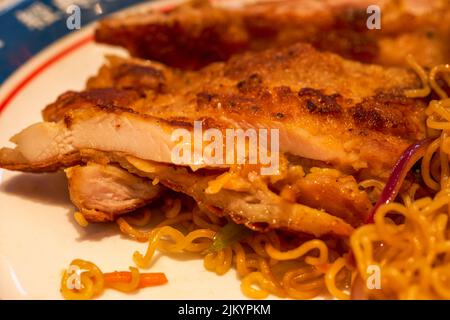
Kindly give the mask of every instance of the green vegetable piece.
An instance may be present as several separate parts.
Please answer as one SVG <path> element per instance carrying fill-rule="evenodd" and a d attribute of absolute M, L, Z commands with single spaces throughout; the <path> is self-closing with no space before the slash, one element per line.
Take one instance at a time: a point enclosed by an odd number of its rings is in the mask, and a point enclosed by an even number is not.
<path fill-rule="evenodd" d="M 208 252 L 216 252 L 221 250 L 251 235 L 253 232 L 242 224 L 236 224 L 232 222 L 229 222 L 217 232 L 211 245 L 208 249 Z"/>

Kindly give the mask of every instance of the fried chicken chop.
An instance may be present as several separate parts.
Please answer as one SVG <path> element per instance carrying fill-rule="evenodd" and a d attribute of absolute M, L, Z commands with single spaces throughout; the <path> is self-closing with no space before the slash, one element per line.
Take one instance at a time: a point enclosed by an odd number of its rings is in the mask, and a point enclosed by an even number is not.
<path fill-rule="evenodd" d="M 256 229 L 279 228 L 321 236 L 327 234 L 346 236 L 364 220 L 371 205 L 366 193 L 358 188 L 357 182 L 364 178 L 386 179 L 396 159 L 413 142 L 425 137 L 424 114 L 425 100 L 405 98 L 403 89 L 420 87 L 420 82 L 414 72 L 398 68 L 387 68 L 348 61 L 330 53 L 321 53 L 308 44 L 296 44 L 285 48 L 236 56 L 226 63 L 216 63 L 197 72 L 184 72 L 155 63 L 130 59 L 112 58 L 88 84 L 86 91 L 65 93 L 43 111 L 45 121 L 31 126 L 11 139 L 17 145 L 15 149 L 4 148 L 0 150 L 0 166 L 8 169 L 37 172 L 55 170 L 89 162 L 118 166 L 135 175 L 148 179 L 158 179 L 164 186 L 192 197 L 203 207 L 220 215 L 228 215 L 236 221 Z M 274 176 L 260 176 L 250 166 L 213 166 L 202 163 L 190 167 L 173 164 L 170 153 L 176 143 L 170 137 L 175 128 L 191 129 L 194 120 L 201 121 L 204 127 L 222 130 L 229 128 L 277 128 L 280 133 L 280 171 Z M 335 201 L 330 203 L 330 193 L 334 193 Z"/>
<path fill-rule="evenodd" d="M 133 56 L 160 61 L 179 68 L 196 69 L 216 61 L 225 61 L 234 54 L 246 51 L 256 51 L 288 45 L 300 41 L 311 43 L 317 49 L 336 53 L 346 58 L 363 62 L 392 66 L 406 66 L 405 57 L 411 53 L 419 63 L 429 67 L 442 63 L 447 63 L 450 56 L 449 38 L 450 34 L 450 8 L 448 2 L 439 0 L 429 1 L 410 0 L 406 1 L 336 1 L 292 0 L 290 1 L 272 1 L 246 5 L 242 7 L 222 7 L 210 5 L 208 1 L 195 1 L 163 13 L 153 11 L 109 18 L 102 21 L 96 31 L 96 40 L 103 43 L 125 47 Z M 382 24 L 381 29 L 368 29 L 366 23 L 370 15 L 366 12 L 368 5 L 380 5 Z"/>

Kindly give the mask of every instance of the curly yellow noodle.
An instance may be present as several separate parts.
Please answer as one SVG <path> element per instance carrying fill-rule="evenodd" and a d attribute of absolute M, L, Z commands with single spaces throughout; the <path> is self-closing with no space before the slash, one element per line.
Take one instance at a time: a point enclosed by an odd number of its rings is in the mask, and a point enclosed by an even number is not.
<path fill-rule="evenodd" d="M 231 248 L 227 247 L 227 248 L 220 250 L 220 251 L 207 254 L 204 259 L 204 265 L 207 270 L 214 272 L 219 275 L 223 275 L 231 269 L 232 261 L 232 257 L 233 257 Z"/>
<path fill-rule="evenodd" d="M 422 160 L 421 167 L 421 171 L 423 180 L 426 185 L 433 190 L 437 191 L 440 187 L 439 183 L 434 180 L 431 176 L 430 171 L 430 163 L 433 156 L 437 151 L 439 149 L 440 143 L 439 139 L 437 139 L 431 143 L 428 147 L 426 152 Z"/>
<path fill-rule="evenodd" d="M 442 139 L 441 145 L 441 149 L 444 153 L 448 155 L 449 153 L 450 155 L 450 137 L 448 137 L 448 135 L 444 138 L 446 139 Z"/>
<path fill-rule="evenodd" d="M 438 94 L 441 99 L 449 98 L 448 97 L 448 96 L 444 90 L 438 85 L 436 81 L 436 77 L 437 73 L 447 73 L 447 75 L 450 71 L 450 67 L 449 63 L 444 65 L 439 65 L 432 68 L 429 75 L 429 80 L 431 88 Z M 448 85 L 450 86 L 449 79 L 448 81 L 448 76 L 444 77 L 444 78 Z"/>
<path fill-rule="evenodd" d="M 150 264 L 151 259 L 153 256 L 158 244 L 162 231 L 163 228 L 151 230 L 151 234 L 149 238 L 149 243 L 145 255 L 143 255 L 137 251 L 133 254 L 133 259 L 136 265 L 141 268 L 148 268 Z"/>
<path fill-rule="evenodd" d="M 431 163 L 430 171 L 431 175 L 435 181 L 438 181 L 440 186 L 440 174 L 441 176 L 440 169 L 440 163 L 439 152 L 437 152 L 435 156 L 432 158 Z"/>
<path fill-rule="evenodd" d="M 422 88 L 420 89 L 414 89 L 406 90 L 404 94 L 408 97 L 412 98 L 421 97 L 427 96 L 431 91 L 430 85 L 429 85 L 428 81 L 428 77 L 425 71 L 415 60 L 411 55 L 408 55 L 406 59 L 407 62 L 410 66 L 418 75 L 422 83 Z"/>
<path fill-rule="evenodd" d="M 277 281 L 272 273 L 271 268 L 266 260 L 266 259 L 260 257 L 259 260 L 259 270 L 265 279 L 266 281 L 266 287 L 270 293 L 274 294 L 280 297 L 285 297 L 286 295 L 285 291 L 283 289 L 282 285 Z"/>
<path fill-rule="evenodd" d="M 214 224 L 213 222 L 211 223 L 207 221 L 201 217 L 202 213 L 200 210 L 195 210 L 193 214 L 193 222 L 198 226 L 205 229 L 209 229 L 213 230 L 217 232 L 220 228 L 220 225 Z M 202 214 L 205 216 L 209 219 L 209 218 L 206 214 Z"/>
<path fill-rule="evenodd" d="M 161 240 L 158 248 L 165 251 L 174 253 L 179 252 L 185 251 L 196 252 L 200 252 L 204 251 L 209 248 L 216 232 L 208 229 L 198 229 L 193 231 L 189 233 L 185 236 L 179 231 L 172 228 L 171 230 L 167 229 L 166 234 L 171 237 L 174 243 L 168 242 L 170 241 Z M 206 240 L 207 241 L 197 242 L 193 242 L 198 239 Z"/>
<path fill-rule="evenodd" d="M 373 187 L 379 190 L 383 190 L 385 185 L 385 183 L 381 181 L 374 179 L 368 179 L 361 181 L 358 185 L 366 189 L 372 187 Z"/>
<path fill-rule="evenodd" d="M 414 183 L 409 189 L 407 192 L 401 194 L 402 200 L 406 207 L 411 207 L 415 198 L 415 194 L 420 187 L 421 186 L 416 183 Z"/>
<path fill-rule="evenodd" d="M 341 257 L 334 261 L 331 265 L 327 271 L 325 275 L 325 283 L 328 290 L 333 296 L 343 300 L 347 300 L 350 299 L 350 294 L 343 291 L 336 286 L 336 277 L 339 272 L 345 269 L 346 265 L 345 259 Z"/>
<path fill-rule="evenodd" d="M 215 272 L 217 263 L 217 259 L 218 253 L 214 252 L 209 252 L 211 253 L 206 254 L 204 258 L 204 266 L 206 270 L 213 272 Z"/>
<path fill-rule="evenodd" d="M 406 217 L 408 216 L 408 210 L 405 206 L 398 203 L 389 203 L 391 204 L 384 205 L 379 208 L 375 217 L 375 225 L 377 229 L 381 236 L 381 240 L 388 243 L 392 244 L 399 240 L 397 236 L 403 226 L 398 226 L 393 223 L 389 218 L 386 218 L 386 214 L 396 212 L 394 213 L 402 215 Z M 405 246 L 407 245 L 403 243 L 399 243 L 396 245 Z"/>
<path fill-rule="evenodd" d="M 115 220 L 118 225 L 122 233 L 126 234 L 132 238 L 136 239 L 137 241 L 144 242 L 148 241 L 149 237 L 150 237 L 151 231 L 141 231 L 134 228 L 123 218 L 122 217 Z"/>
<path fill-rule="evenodd" d="M 193 216 L 193 213 L 182 213 L 184 214 L 179 214 L 176 216 L 175 217 L 166 219 L 156 226 L 156 228 L 161 228 L 161 227 L 174 225 L 182 223 L 182 222 L 192 220 Z"/>
<path fill-rule="evenodd" d="M 258 270 L 259 266 L 259 255 L 252 253 L 247 254 L 246 252 L 246 264 L 249 269 L 254 270 Z"/>
<path fill-rule="evenodd" d="M 132 221 L 134 225 L 143 226 L 147 225 L 150 221 L 150 215 L 146 215 L 140 219 L 132 217 L 136 220 L 130 220 L 130 217 L 122 217 L 116 220 L 116 221 L 120 228 L 122 232 L 139 241 L 148 241 L 150 235 L 151 235 L 152 231 L 141 231 L 134 228 L 127 222 Z M 178 215 L 173 218 L 167 219 L 163 221 L 154 228 L 156 228 L 188 222 L 192 219 L 192 213 L 182 214 Z"/>
<path fill-rule="evenodd" d="M 374 264 L 372 252 L 373 252 L 372 246 L 372 242 L 379 241 L 377 230 L 375 225 L 365 225 L 355 230 L 350 239 L 353 254 L 354 254 L 358 269 L 360 274 L 362 275 L 366 274 L 367 267 L 372 264 Z"/>
<path fill-rule="evenodd" d="M 288 271 L 284 276 L 288 278 L 291 277 L 297 282 L 297 286 L 304 286 L 306 285 L 310 290 L 312 281 L 315 281 L 319 279 L 321 280 L 321 276 L 323 275 L 323 272 L 318 270 L 312 266 L 308 265 L 303 265 L 305 266 Z"/>
<path fill-rule="evenodd" d="M 425 111 L 426 115 L 430 117 L 434 115 L 435 114 L 439 115 L 442 120 L 446 120 L 447 122 L 442 122 L 444 123 L 448 123 L 449 120 L 450 122 L 450 112 L 446 109 L 449 105 L 450 100 L 447 98 L 446 99 L 438 100 L 432 100 Z M 435 128 L 438 129 L 440 128 Z"/>
<path fill-rule="evenodd" d="M 236 267 L 238 274 L 238 275 L 242 277 L 247 275 L 250 271 L 247 265 L 247 261 L 246 254 L 242 246 L 238 241 L 237 243 L 233 244 L 233 250 L 235 254 Z"/>
<path fill-rule="evenodd" d="M 269 294 L 268 290 L 262 289 L 266 286 L 265 282 L 267 281 L 264 277 L 260 272 L 253 272 L 244 277 L 244 278 L 241 283 L 241 289 L 243 293 L 247 296 L 251 298 L 258 299 L 263 299 L 267 298 Z M 258 284 L 261 289 L 256 289 L 252 287 L 256 284 Z"/>
<path fill-rule="evenodd" d="M 172 205 L 170 209 L 166 211 L 165 216 L 170 219 L 173 218 L 177 217 L 181 210 L 181 200 L 179 199 L 174 199 Z"/>
<path fill-rule="evenodd" d="M 416 183 L 415 182 L 409 190 L 408 189 L 408 194 L 410 201 L 410 202 L 414 201 L 417 190 L 420 188 L 420 185 Z"/>
<path fill-rule="evenodd" d="M 266 253 L 272 258 L 276 260 L 291 260 L 296 259 L 303 256 L 310 251 L 317 249 L 319 250 L 319 257 L 315 257 L 309 256 L 304 259 L 308 264 L 315 265 L 323 264 L 327 263 L 328 257 L 328 248 L 326 244 L 321 240 L 314 239 L 316 240 L 311 240 L 304 243 L 295 249 L 283 252 L 278 250 L 270 243 L 266 243 L 265 248 Z"/>
<path fill-rule="evenodd" d="M 264 257 L 268 257 L 264 247 L 264 244 L 269 241 L 269 240 L 265 234 L 259 234 L 249 238 L 246 242 L 255 252 L 258 255 Z"/>
<path fill-rule="evenodd" d="M 226 248 L 220 251 L 219 254 L 220 258 L 217 264 L 216 265 L 215 271 L 218 275 L 222 275 L 229 271 L 231 269 L 233 253 L 231 248 L 230 247 L 226 247 Z"/>
<path fill-rule="evenodd" d="M 147 226 L 150 223 L 152 215 L 150 209 L 146 208 L 138 215 L 130 215 L 123 217 L 126 221 L 128 224 L 136 226 L 141 227 Z"/>
<path fill-rule="evenodd" d="M 434 200 L 429 197 L 425 197 L 425 198 L 418 199 L 411 203 L 411 208 L 416 211 L 421 210 L 429 206 L 433 201 Z"/>
<path fill-rule="evenodd" d="M 445 153 L 442 147 L 442 143 L 447 137 L 447 135 L 445 131 L 442 133 L 440 141 L 441 141 L 440 147 L 441 175 L 441 189 L 448 189 L 449 185 L 449 163 L 448 154 Z"/>
<path fill-rule="evenodd" d="M 289 296 L 295 299 L 310 299 L 315 297 L 320 294 L 323 290 L 324 286 L 324 282 L 321 277 L 322 273 L 316 270 L 311 266 L 307 266 L 286 272 L 283 277 L 282 282 L 284 288 Z"/>
<path fill-rule="evenodd" d="M 193 241 L 199 238 L 204 238 L 212 240 L 214 238 L 215 232 L 207 229 L 199 229 L 189 233 L 188 235 L 184 236 L 181 232 L 174 228 L 169 226 L 164 226 L 155 229 L 150 232 L 149 242 L 145 256 L 138 252 L 134 252 L 133 258 L 137 266 L 141 268 L 148 268 L 155 251 L 157 249 L 164 251 L 173 253 L 185 251 L 198 252 L 203 251 L 210 246 L 210 243 L 194 243 Z M 165 237 L 169 237 L 171 241 L 162 239 Z"/>
<path fill-rule="evenodd" d="M 322 292 L 325 287 L 324 279 L 323 277 L 323 273 L 319 272 L 317 273 L 318 277 L 311 279 L 304 283 L 297 283 L 292 286 L 299 292 L 310 292 L 316 290 L 321 290 Z M 316 274 L 312 273 L 311 277 Z"/>
<path fill-rule="evenodd" d="M 428 127 L 433 129 L 440 130 L 446 130 L 450 129 L 449 123 L 450 119 L 450 113 L 447 109 L 450 105 L 450 99 L 445 99 L 443 100 L 435 100 L 431 101 L 427 109 L 426 108 L 426 113 L 428 117 L 426 121 Z"/>

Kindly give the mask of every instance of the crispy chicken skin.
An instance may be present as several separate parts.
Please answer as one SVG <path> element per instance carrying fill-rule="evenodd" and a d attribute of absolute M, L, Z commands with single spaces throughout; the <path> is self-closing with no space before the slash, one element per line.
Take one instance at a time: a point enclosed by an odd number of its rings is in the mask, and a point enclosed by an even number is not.
<path fill-rule="evenodd" d="M 117 166 L 100 164 L 91 162 L 82 166 L 74 166 L 65 170 L 68 179 L 70 198 L 87 220 L 91 222 L 98 222 L 113 221 L 120 215 L 128 213 L 146 205 L 161 195 L 164 188 L 158 185 L 153 185 L 151 181 L 129 173 L 129 172 Z"/>
<path fill-rule="evenodd" d="M 300 41 L 308 42 L 320 50 L 330 51 L 350 59 L 370 63 L 394 66 L 404 66 L 406 54 L 412 54 L 422 65 L 429 66 L 447 62 L 450 55 L 450 49 L 448 41 L 450 29 L 450 12 L 448 3 L 439 0 L 429 1 L 408 0 L 401 3 L 394 1 L 327 1 L 298 0 L 294 1 L 279 1 L 248 5 L 241 8 L 226 8 L 209 5 L 208 1 L 196 1 L 192 4 L 182 5 L 167 13 L 153 12 L 139 13 L 134 15 L 113 17 L 101 21 L 96 31 L 96 41 L 125 47 L 134 56 L 160 61 L 172 66 L 188 69 L 196 69 L 215 61 L 225 61 L 234 54 L 245 51 L 256 51 L 290 44 Z M 369 15 L 366 12 L 367 6 L 376 4 L 381 5 L 383 28 L 370 30 L 365 26 Z"/>
<path fill-rule="evenodd" d="M 92 105 L 126 108 L 132 107 L 134 102 L 138 101 L 141 97 L 135 90 L 121 90 L 113 88 L 100 88 L 98 89 L 88 90 L 80 92 L 69 91 L 59 96 L 55 102 L 47 106 L 42 112 L 43 120 L 51 122 L 56 122 L 64 118 L 64 115 L 76 105 L 79 108 Z"/>

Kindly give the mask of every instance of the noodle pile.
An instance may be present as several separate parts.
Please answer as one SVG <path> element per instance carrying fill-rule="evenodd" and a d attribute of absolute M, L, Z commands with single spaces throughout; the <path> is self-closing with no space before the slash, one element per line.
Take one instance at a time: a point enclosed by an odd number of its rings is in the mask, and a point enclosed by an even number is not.
<path fill-rule="evenodd" d="M 450 228 L 448 223 L 450 216 L 450 200 L 449 167 L 450 99 L 437 82 L 436 75 L 440 74 L 450 87 L 450 65 L 441 65 L 433 68 L 428 75 L 415 61 L 408 57 L 409 62 L 419 75 L 423 83 L 423 88 L 406 92 L 408 97 L 426 97 L 433 89 L 441 100 L 432 100 L 426 111 L 429 134 L 437 137 L 427 150 L 421 165 L 421 173 L 424 184 L 435 192 L 435 196 L 416 199 L 415 195 L 419 186 L 415 183 L 408 192 L 401 195 L 402 203 L 390 203 L 379 208 L 375 216 L 375 224 L 359 227 L 351 237 L 351 245 L 355 258 L 359 274 L 365 283 L 372 274 L 367 271 L 370 266 L 377 266 L 380 271 L 381 281 L 379 289 L 366 290 L 367 297 L 387 299 L 450 299 Z"/>
<path fill-rule="evenodd" d="M 135 240 L 149 243 L 146 252 L 134 252 L 133 259 L 136 266 L 143 269 L 151 267 L 153 257 L 156 251 L 171 253 L 192 252 L 203 256 L 204 268 L 221 276 L 234 267 L 242 280 L 241 289 L 246 296 L 258 299 L 266 298 L 269 294 L 296 299 L 309 299 L 326 294 L 339 299 L 349 299 L 351 288 L 358 278 L 363 285 L 366 297 L 373 298 L 406 299 L 450 299 L 450 230 L 448 222 L 450 213 L 450 168 L 448 159 L 450 152 L 450 100 L 435 79 L 439 73 L 450 86 L 449 65 L 437 66 L 428 74 L 410 58 L 408 60 L 423 82 L 423 88 L 405 92 L 408 97 L 426 97 L 433 89 L 442 100 L 432 100 L 426 111 L 429 134 L 438 138 L 429 146 L 422 163 L 422 175 L 425 185 L 436 193 L 433 197 L 416 199 L 417 184 L 413 184 L 408 191 L 400 195 L 401 202 L 392 202 L 379 208 L 375 216 L 375 223 L 359 227 L 349 239 L 302 239 L 273 230 L 265 233 L 252 232 L 250 236 L 229 243 L 223 248 L 213 251 L 211 247 L 224 225 L 231 222 L 208 212 L 195 205 L 187 210 L 181 199 L 166 199 L 164 206 L 164 218 L 160 223 L 149 227 L 154 221 L 149 208 L 137 215 L 122 217 L 116 220 L 120 230 Z M 67 280 L 67 272 L 62 278 L 62 292 L 65 298 L 88 298 L 98 295 L 105 286 L 104 276 L 95 264 L 75 259 L 73 263 L 88 270 L 80 276 L 84 288 L 75 293 L 64 285 Z M 139 272 L 133 267 L 129 281 L 114 287 L 125 292 L 139 288 Z M 380 271 L 380 288 L 370 289 L 365 285 L 370 279 L 371 273 L 367 271 L 375 265 Z M 361 187 L 372 190 L 376 197 L 385 186 L 382 182 L 375 180 L 367 180 L 360 183 Z"/>
<path fill-rule="evenodd" d="M 339 255 L 337 251 L 332 249 L 335 245 L 335 240 L 326 241 L 317 239 L 309 240 L 290 250 L 282 250 L 282 236 L 273 230 L 267 233 L 254 233 L 244 240 L 235 242 L 220 250 L 213 252 L 207 250 L 211 247 L 218 229 L 227 221 L 205 211 L 195 208 L 192 213 L 182 213 L 180 205 L 175 205 L 177 213 L 172 210 L 167 211 L 165 220 L 149 231 L 143 231 L 134 227 L 144 225 L 134 217 L 132 222 L 129 217 L 117 219 L 120 229 L 129 236 L 140 241 L 148 241 L 149 245 L 145 254 L 136 251 L 133 256 L 135 264 L 141 268 L 150 268 L 152 258 L 156 250 L 169 253 L 196 252 L 204 256 L 204 265 L 206 269 L 220 275 L 224 274 L 234 267 L 242 280 L 241 289 L 247 296 L 258 299 L 264 298 L 271 294 L 281 297 L 288 297 L 298 299 L 308 299 L 313 298 L 327 291 L 333 296 L 343 299 L 349 299 L 349 293 L 344 291 L 351 283 L 351 271 L 352 267 L 348 265 L 347 260 Z M 144 212 L 141 219 L 148 221 L 149 213 Z M 179 229 L 192 230 L 185 235 Z"/>

